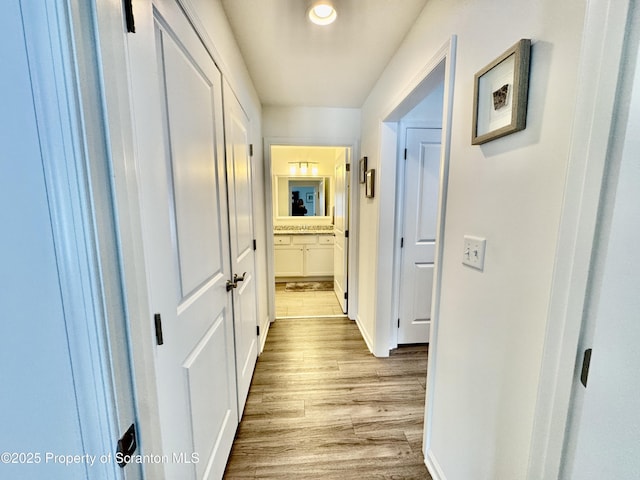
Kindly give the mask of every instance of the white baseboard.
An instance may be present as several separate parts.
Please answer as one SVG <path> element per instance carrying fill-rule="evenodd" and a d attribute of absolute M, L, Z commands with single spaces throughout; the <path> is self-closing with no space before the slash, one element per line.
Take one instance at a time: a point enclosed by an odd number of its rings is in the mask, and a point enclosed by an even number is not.
<path fill-rule="evenodd" d="M 356 319 L 355 320 L 357 325 L 366 344 L 369 350 L 372 354 L 374 353 L 373 344 L 372 340 L 362 325 L 359 315 L 356 315 Z"/>
<path fill-rule="evenodd" d="M 425 459 L 425 464 L 429 472 L 434 480 L 446 480 L 446 477 L 434 456 L 432 451 L 428 449 Z"/>
<path fill-rule="evenodd" d="M 268 314 L 260 327 L 259 350 L 259 355 L 263 352 L 265 345 L 267 337 L 271 322 L 269 317 Z"/>

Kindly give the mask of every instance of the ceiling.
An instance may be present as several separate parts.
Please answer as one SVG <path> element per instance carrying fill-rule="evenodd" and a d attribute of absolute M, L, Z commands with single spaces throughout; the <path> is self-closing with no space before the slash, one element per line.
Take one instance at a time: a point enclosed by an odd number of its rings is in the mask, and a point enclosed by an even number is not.
<path fill-rule="evenodd" d="M 305 16 L 310 0 L 221 0 L 235 36 L 262 104 L 268 106 L 361 107 L 372 88 L 422 10 L 428 0 L 333 0 L 338 16 L 333 24 L 323 27 L 312 24 Z"/>

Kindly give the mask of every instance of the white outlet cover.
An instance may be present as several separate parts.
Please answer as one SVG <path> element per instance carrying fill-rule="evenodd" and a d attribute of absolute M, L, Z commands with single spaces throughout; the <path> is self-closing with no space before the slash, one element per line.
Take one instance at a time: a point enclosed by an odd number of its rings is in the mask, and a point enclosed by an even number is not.
<path fill-rule="evenodd" d="M 473 268 L 483 271 L 484 267 L 486 244 L 486 239 L 481 237 L 466 235 L 464 237 L 463 258 L 462 263 Z"/>

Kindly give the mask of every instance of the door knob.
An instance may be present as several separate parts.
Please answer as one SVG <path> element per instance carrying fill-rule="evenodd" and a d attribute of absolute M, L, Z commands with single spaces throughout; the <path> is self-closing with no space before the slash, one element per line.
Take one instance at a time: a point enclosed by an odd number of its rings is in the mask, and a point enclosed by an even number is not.
<path fill-rule="evenodd" d="M 227 279 L 226 286 L 226 291 L 228 292 L 235 288 L 238 286 L 236 281 L 228 280 Z"/>
<path fill-rule="evenodd" d="M 244 272 L 241 277 L 236 274 L 234 274 L 233 282 L 235 283 L 244 281 L 247 272 Z"/>

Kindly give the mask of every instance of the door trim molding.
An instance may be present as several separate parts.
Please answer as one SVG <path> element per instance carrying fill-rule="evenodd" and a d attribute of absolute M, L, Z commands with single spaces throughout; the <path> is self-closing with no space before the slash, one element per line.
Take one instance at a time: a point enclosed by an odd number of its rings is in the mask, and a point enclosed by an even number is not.
<path fill-rule="evenodd" d="M 596 0 L 587 3 L 578 76 L 579 81 L 573 130 L 570 141 L 570 150 L 561 220 L 557 245 L 539 385 L 534 417 L 527 479 L 559 478 L 562 461 L 575 367 L 578 356 L 578 344 L 583 321 L 583 312 L 588 292 L 588 284 L 601 194 L 611 139 L 610 134 L 615 123 L 617 95 L 628 23 L 629 2 L 625 0 Z"/>
<path fill-rule="evenodd" d="M 126 331 L 130 349 L 130 371 L 133 378 L 137 418 L 136 426 L 139 433 L 139 454 L 159 454 L 162 449 L 155 366 L 155 333 L 153 317 L 150 307 L 142 229 L 138 161 L 138 143 L 134 135 L 134 98 L 136 72 L 131 67 L 144 68 L 155 58 L 154 26 L 151 0 L 133 2 L 137 31 L 135 35 L 125 33 L 123 26 L 123 15 L 121 5 L 116 2 L 94 2 L 92 6 L 100 29 L 96 33 L 96 48 L 102 53 L 99 62 L 101 71 L 110 73 L 108 80 L 102 86 L 105 130 L 101 132 L 109 154 L 108 160 L 112 182 L 111 202 L 116 213 L 115 222 L 121 264 L 119 272 L 127 318 Z M 143 463 L 142 468 L 144 478 L 164 478 L 164 466 L 160 463 Z"/>
<path fill-rule="evenodd" d="M 73 374 L 82 442 L 87 452 L 99 454 L 112 452 L 125 426 L 137 421 L 127 339 L 121 332 L 126 330 L 125 301 L 121 288 L 120 255 L 109 171 L 109 153 L 106 142 L 107 128 L 103 114 L 103 80 L 98 58 L 101 52 L 97 32 L 87 18 L 98 16 L 88 4 L 64 0 L 47 0 L 43 6 L 22 0 L 21 5 L 36 116 L 59 275 L 61 299 L 63 303 L 69 353 Z M 114 461 L 86 470 L 89 479 L 121 478 L 122 471 Z M 142 478 L 141 466 L 128 466 L 126 478 Z M 100 5 L 101 12 L 113 15 L 113 9 Z M 122 15 L 118 9 L 119 24 L 122 28 Z"/>
<path fill-rule="evenodd" d="M 383 190 L 388 189 L 394 206 L 396 195 L 396 170 L 395 165 L 399 150 L 398 150 L 399 121 L 425 97 L 420 87 L 427 83 L 430 76 L 444 63 L 444 85 L 443 100 L 440 187 L 436 233 L 436 244 L 430 338 L 430 360 L 428 365 L 423 445 L 425 463 L 431 472 L 438 471 L 432 460 L 431 447 L 431 420 L 433 413 L 433 403 L 435 370 L 437 359 L 437 342 L 439 327 L 438 323 L 440 303 L 444 234 L 451 140 L 452 114 L 456 58 L 457 36 L 453 34 L 431 58 L 400 94 L 397 101 L 389 108 L 380 125 L 381 139 L 381 162 L 388 163 L 393 162 L 393 168 L 389 167 L 389 172 L 393 172 Z M 376 310 L 376 355 L 387 355 L 392 345 L 390 331 L 391 327 L 389 320 L 395 325 L 395 318 L 390 318 L 391 306 L 386 298 L 379 297 Z M 378 232 L 378 252 L 393 251 L 396 230 L 392 229 L 383 236 L 382 231 Z M 381 211 L 379 224 L 396 224 L 396 218 L 391 205 L 391 212 Z M 380 266 L 378 272 L 378 291 L 391 286 L 380 286 Z M 392 264 L 384 268 L 394 268 Z M 390 258 L 387 263 L 394 261 Z"/>

